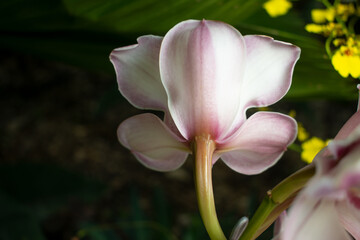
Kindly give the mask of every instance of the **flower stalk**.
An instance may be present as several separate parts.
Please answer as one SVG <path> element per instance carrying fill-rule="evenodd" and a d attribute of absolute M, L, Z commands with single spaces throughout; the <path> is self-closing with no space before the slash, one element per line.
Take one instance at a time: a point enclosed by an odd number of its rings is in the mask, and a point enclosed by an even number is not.
<path fill-rule="evenodd" d="M 213 153 L 215 149 L 215 142 L 211 140 L 210 135 L 201 136 L 195 136 L 194 146 L 195 160 L 195 181 L 198 204 L 200 212 L 202 218 L 206 229 L 211 239 L 216 240 L 227 240 L 218 221 L 215 206 L 212 183 L 212 159 Z"/>

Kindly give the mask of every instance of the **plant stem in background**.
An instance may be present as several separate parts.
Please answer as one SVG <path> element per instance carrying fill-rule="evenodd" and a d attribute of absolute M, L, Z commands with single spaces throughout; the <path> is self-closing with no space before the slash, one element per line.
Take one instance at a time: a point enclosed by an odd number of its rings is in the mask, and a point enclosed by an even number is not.
<path fill-rule="evenodd" d="M 301 169 L 284 180 L 271 190 L 268 191 L 266 196 L 255 213 L 241 237 L 240 236 L 239 240 L 251 240 L 256 238 L 272 224 L 282 212 L 288 208 L 297 194 L 305 185 L 310 178 L 314 175 L 315 169 L 314 165 L 312 164 Z"/>

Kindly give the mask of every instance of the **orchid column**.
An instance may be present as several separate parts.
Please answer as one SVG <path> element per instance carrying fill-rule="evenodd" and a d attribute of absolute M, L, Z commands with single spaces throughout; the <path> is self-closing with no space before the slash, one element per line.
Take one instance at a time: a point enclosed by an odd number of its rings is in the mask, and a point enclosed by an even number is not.
<path fill-rule="evenodd" d="M 274 164 L 296 137 L 296 122 L 288 116 L 271 112 L 257 112 L 247 119 L 246 110 L 251 107 L 267 106 L 276 102 L 284 96 L 290 87 L 293 69 L 300 53 L 299 48 L 287 43 L 276 41 L 269 37 L 252 35 L 243 37 L 235 28 L 221 22 L 188 20 L 175 25 L 163 38 L 150 35 L 139 38 L 137 45 L 115 49 L 110 56 L 116 70 L 120 92 L 136 107 L 144 109 L 153 109 L 163 111 L 165 116 L 163 121 L 154 115 L 145 113 L 125 120 L 118 128 L 119 141 L 132 152 L 141 163 L 152 169 L 160 171 L 168 171 L 176 169 L 184 163 L 189 152 L 195 155 L 195 179 L 200 212 L 207 230 L 212 239 L 226 239 L 217 220 L 213 195 L 211 173 L 212 166 L 220 157 L 231 169 L 244 174 L 258 174 Z"/>

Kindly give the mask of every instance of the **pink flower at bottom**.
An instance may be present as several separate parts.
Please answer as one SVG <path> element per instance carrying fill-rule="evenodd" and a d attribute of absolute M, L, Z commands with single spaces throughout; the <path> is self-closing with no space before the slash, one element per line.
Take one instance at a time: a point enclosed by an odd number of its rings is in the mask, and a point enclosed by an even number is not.
<path fill-rule="evenodd" d="M 333 141 L 315 157 L 314 161 L 316 165 L 316 174 L 309 182 L 296 199 L 289 211 L 288 216 L 283 217 L 280 232 L 280 240 L 331 240 L 356 239 L 360 239 L 360 110 L 352 116 L 340 131 Z"/>

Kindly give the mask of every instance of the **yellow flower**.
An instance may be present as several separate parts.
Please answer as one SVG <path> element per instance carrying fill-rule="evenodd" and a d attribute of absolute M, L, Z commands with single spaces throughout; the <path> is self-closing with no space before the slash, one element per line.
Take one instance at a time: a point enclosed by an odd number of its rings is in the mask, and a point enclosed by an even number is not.
<path fill-rule="evenodd" d="M 297 137 L 300 142 L 301 140 L 301 142 L 306 140 L 307 138 L 308 140 L 309 134 L 303 126 L 302 123 L 298 122 L 298 135 Z"/>
<path fill-rule="evenodd" d="M 328 144 L 329 140 L 328 141 L 324 141 L 321 139 L 317 137 L 312 137 L 312 138 L 302 144 L 302 150 L 301 157 L 305 162 L 310 163 L 312 162 L 314 158 L 320 150 L 324 148 Z"/>
<path fill-rule="evenodd" d="M 339 47 L 341 45 L 347 44 L 346 43 L 345 39 L 341 38 L 337 38 L 333 40 L 333 44 L 335 47 Z"/>
<path fill-rule="evenodd" d="M 314 23 L 318 23 L 319 24 L 327 22 L 332 22 L 335 20 L 335 16 L 340 16 L 345 22 L 348 18 L 348 16 L 355 14 L 356 10 L 353 4 L 337 4 L 334 9 L 334 7 L 333 7 L 325 9 L 313 9 L 311 12 L 311 16 Z"/>
<path fill-rule="evenodd" d="M 341 46 L 338 50 L 337 49 L 334 55 L 333 55 L 331 60 L 334 67 L 339 73 L 342 77 L 346 78 L 350 75 L 354 78 L 359 78 L 360 76 L 360 43 L 352 38 L 349 38 L 346 45 Z"/>
<path fill-rule="evenodd" d="M 346 78 L 350 75 L 355 78 L 356 78 L 360 77 L 360 57 L 349 54 L 345 54 L 341 53 L 341 50 L 337 50 L 333 56 L 332 59 L 332 63 L 334 67 L 339 73 L 342 77 Z"/>
<path fill-rule="evenodd" d="M 336 14 L 340 16 L 345 21 L 347 21 L 348 17 L 356 13 L 356 10 L 353 4 L 338 4 L 336 7 Z"/>
<path fill-rule="evenodd" d="M 306 140 L 307 138 L 308 140 L 309 134 L 303 126 L 303 124 L 299 122 L 297 122 L 298 129 L 298 133 L 297 137 L 300 142 L 301 140 L 301 142 Z M 294 110 L 290 110 L 291 111 L 287 114 L 291 117 L 294 118 L 296 117 L 296 111 Z"/>
<path fill-rule="evenodd" d="M 327 9 L 313 9 L 311 12 L 312 19 L 314 23 L 325 23 L 326 21 L 331 22 L 333 22 L 335 17 L 335 12 L 334 8 L 331 8 Z"/>
<path fill-rule="evenodd" d="M 263 7 L 271 17 L 277 17 L 283 15 L 285 15 L 292 6 L 292 3 L 287 0 L 269 0 L 263 4 Z"/>
<path fill-rule="evenodd" d="M 296 111 L 294 110 L 290 110 L 291 111 L 287 114 L 291 117 L 294 118 L 296 117 Z"/>
<path fill-rule="evenodd" d="M 340 24 L 331 22 L 330 23 L 321 25 L 317 24 L 308 24 L 305 26 L 305 30 L 312 33 L 321 34 L 325 36 L 330 36 L 328 35 L 332 34 L 335 36 L 341 36 L 344 34 L 344 30 Z"/>
<path fill-rule="evenodd" d="M 319 34 L 323 32 L 323 25 L 313 24 L 308 24 L 305 26 L 305 30 L 311 33 L 314 33 Z"/>

